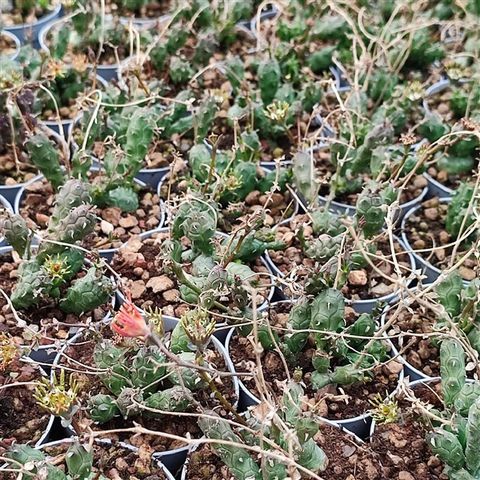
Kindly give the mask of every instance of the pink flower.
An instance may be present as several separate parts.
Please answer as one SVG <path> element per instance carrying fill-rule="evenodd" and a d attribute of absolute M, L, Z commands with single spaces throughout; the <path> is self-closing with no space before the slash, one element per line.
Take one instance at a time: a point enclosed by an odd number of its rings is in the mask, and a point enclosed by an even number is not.
<path fill-rule="evenodd" d="M 135 305 L 131 302 L 130 295 L 127 293 L 127 299 L 113 319 L 111 325 L 111 329 L 118 334 L 125 337 L 143 337 L 148 336 L 151 332 L 143 316 Z"/>

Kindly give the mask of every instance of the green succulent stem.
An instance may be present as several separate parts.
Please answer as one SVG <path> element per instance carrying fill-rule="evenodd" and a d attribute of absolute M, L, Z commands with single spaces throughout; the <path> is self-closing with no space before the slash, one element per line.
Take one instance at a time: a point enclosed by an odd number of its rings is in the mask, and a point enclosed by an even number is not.
<path fill-rule="evenodd" d="M 180 283 L 186 286 L 199 295 L 202 293 L 202 289 L 193 284 L 186 276 L 183 271 L 182 267 L 179 263 L 172 260 L 171 267 L 175 275 Z M 222 304 L 216 301 L 213 301 L 213 305 L 220 310 L 224 312 L 228 312 L 228 308 Z"/>
<path fill-rule="evenodd" d="M 243 418 L 243 417 L 238 414 L 236 410 L 220 391 L 214 383 L 211 377 L 207 372 L 203 370 L 199 370 L 198 373 L 201 378 L 209 387 L 224 408 L 234 416 L 237 422 L 247 427 L 247 424 Z M 196 357 L 196 363 L 200 366 L 204 366 L 204 358 L 202 353 L 198 353 Z"/>

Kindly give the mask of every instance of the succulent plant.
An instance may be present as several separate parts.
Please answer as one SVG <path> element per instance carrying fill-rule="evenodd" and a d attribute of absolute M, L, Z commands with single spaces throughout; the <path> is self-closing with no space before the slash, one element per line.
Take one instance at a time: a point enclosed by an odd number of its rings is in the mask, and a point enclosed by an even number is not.
<path fill-rule="evenodd" d="M 169 412 L 182 412 L 192 407 L 195 390 L 207 388 L 212 384 L 208 373 L 196 369 L 195 366 L 211 367 L 204 357 L 213 329 L 206 324 L 213 325 L 204 312 L 199 309 L 190 312 L 177 324 L 172 333 L 168 347 L 174 358 L 173 362 L 162 352 L 156 340 L 161 341 L 153 332 L 149 337 L 149 343 L 142 346 L 117 345 L 109 339 L 96 344 L 94 352 L 95 366 L 105 371 L 100 377 L 110 393 L 99 393 L 89 398 L 87 408 L 90 418 L 98 423 L 106 423 L 116 416 L 133 417 L 141 415 L 156 416 L 162 414 L 154 410 Z M 202 318 L 208 322 L 198 320 Z M 177 365 L 178 360 L 183 363 Z M 112 329 L 116 331 L 112 323 Z"/>
<path fill-rule="evenodd" d="M 448 207 L 445 223 L 446 230 L 456 239 L 462 231 L 463 232 L 475 222 L 474 211 L 476 208 L 476 202 L 473 197 L 474 191 L 474 187 L 466 183 L 462 183 L 456 190 Z M 472 204 L 472 209 L 469 211 L 470 204 Z"/>
<path fill-rule="evenodd" d="M 293 448 L 292 453 L 297 464 L 315 473 L 325 470 L 328 461 L 324 452 L 315 442 L 314 437 L 319 428 L 318 422 L 307 413 L 303 411 L 301 403 L 304 392 L 299 384 L 291 382 L 286 387 L 283 397 L 276 414 L 280 417 L 288 431 L 287 432 L 273 426 L 261 425 L 252 418 L 251 427 L 257 430 L 262 430 L 262 435 L 278 445 L 290 444 Z M 250 445 L 252 441 L 258 444 L 261 440 L 256 436 L 250 436 L 243 430 L 234 431 L 227 421 L 219 417 L 213 412 L 209 412 L 209 415 L 200 417 L 198 423 L 207 438 L 219 441 L 211 444 L 213 449 L 237 480 L 245 480 L 250 479 L 261 480 L 266 474 L 268 478 L 286 478 L 288 474 L 286 465 L 280 459 L 270 457 L 264 453 L 267 461 L 263 462 L 243 448 L 241 444 Z M 236 444 L 234 445 L 222 443 L 222 440 Z M 288 472 L 292 472 L 291 467 Z"/>
<path fill-rule="evenodd" d="M 449 274 L 445 279 L 436 286 L 435 291 L 437 295 L 439 303 L 444 307 L 447 315 L 443 315 L 439 316 L 436 326 L 439 330 L 450 328 L 451 323 L 455 324 L 466 336 L 471 345 L 476 351 L 480 352 L 480 331 L 479 327 L 480 315 L 478 291 L 479 280 L 475 279 L 466 286 L 458 272 L 454 271 Z"/>
<path fill-rule="evenodd" d="M 306 346 L 310 336 L 316 345 L 316 351 L 312 358 L 313 373 L 311 375 L 312 386 L 317 390 L 329 384 L 347 385 L 368 380 L 370 374 L 363 369 L 386 360 L 387 352 L 381 340 L 369 341 L 374 335 L 376 328 L 374 319 L 368 314 L 361 314 L 352 325 L 347 326 L 345 319 L 345 302 L 341 293 L 337 290 L 331 288 L 325 290 L 310 302 L 305 299 L 291 308 L 287 325 L 287 332 L 281 335 L 271 330 L 270 326 L 262 324 L 259 328 L 259 340 L 265 350 L 273 350 L 278 345 L 289 364 L 296 365 L 299 355 Z M 343 338 L 334 335 L 330 336 L 329 332 L 336 334 L 343 332 L 348 335 Z"/>
<path fill-rule="evenodd" d="M 435 428 L 428 436 L 428 441 L 432 452 L 440 458 L 445 464 L 445 472 L 450 479 L 477 479 L 480 472 L 480 463 L 477 446 L 479 438 L 480 404 L 480 385 L 477 381 L 470 383 L 466 383 L 465 366 L 465 356 L 462 345 L 455 339 L 446 339 L 442 341 L 440 353 L 441 371 L 441 382 L 444 402 L 446 409 L 442 416 L 452 421 Z"/>
<path fill-rule="evenodd" d="M 65 455 L 65 469 L 54 465 L 43 451 L 31 447 L 31 446 L 20 444 L 15 445 L 8 451 L 7 456 L 11 461 L 9 464 L 10 468 L 16 469 L 20 466 L 25 466 L 23 476 L 27 479 L 41 478 L 47 480 L 63 480 L 82 479 L 86 480 L 92 478 L 94 465 L 93 464 L 94 458 L 90 447 L 81 445 L 80 443 L 74 442 L 69 447 Z"/>
<path fill-rule="evenodd" d="M 111 281 L 106 278 L 99 266 L 93 265 L 87 270 L 86 275 L 72 283 L 75 276 L 84 267 L 84 252 L 73 247 L 93 230 L 96 219 L 91 210 L 91 206 L 82 202 L 89 200 L 86 187 L 76 180 L 69 180 L 57 196 L 53 213 L 48 226 L 46 238 L 37 249 L 31 248 L 30 241 L 33 236 L 22 217 L 7 212 L 7 216 L 2 223 L 2 229 L 14 248 L 24 259 L 19 268 L 17 284 L 10 297 L 15 308 L 27 309 L 48 298 L 59 303 L 60 308 L 66 312 L 78 314 L 91 311 L 102 304 L 106 303 L 113 290 Z"/>

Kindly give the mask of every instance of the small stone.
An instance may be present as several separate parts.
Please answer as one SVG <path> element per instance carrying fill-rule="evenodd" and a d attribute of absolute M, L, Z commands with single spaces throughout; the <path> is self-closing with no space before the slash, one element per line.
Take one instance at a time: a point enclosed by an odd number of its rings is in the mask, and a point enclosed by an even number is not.
<path fill-rule="evenodd" d="M 146 222 L 146 226 L 149 228 L 155 228 L 159 223 L 159 219 L 155 217 L 150 217 Z"/>
<path fill-rule="evenodd" d="M 101 230 L 105 235 L 109 235 L 113 233 L 114 229 L 114 227 L 111 223 L 106 221 L 107 220 L 101 220 L 101 222 L 100 226 Z"/>
<path fill-rule="evenodd" d="M 255 205 L 259 203 L 259 199 L 261 195 L 261 192 L 255 190 L 251 192 L 250 192 L 245 199 L 245 203 L 250 206 Z"/>
<path fill-rule="evenodd" d="M 125 228 L 125 229 L 134 227 L 138 225 L 138 221 L 136 217 L 132 215 L 128 215 L 125 217 L 120 218 L 119 223 L 121 227 Z"/>
<path fill-rule="evenodd" d="M 403 370 L 403 365 L 399 362 L 393 360 L 388 362 L 384 365 L 384 367 L 388 373 L 392 374 L 397 375 Z"/>
<path fill-rule="evenodd" d="M 351 285 L 362 286 L 366 285 L 368 282 L 368 277 L 365 271 L 363 270 L 352 270 L 348 275 L 348 281 Z"/>
<path fill-rule="evenodd" d="M 355 454 L 356 448 L 352 445 L 344 445 L 342 449 L 342 453 L 343 457 L 347 458 L 351 456 L 354 452 Z"/>
<path fill-rule="evenodd" d="M 414 241 L 412 247 L 416 250 L 420 250 L 425 248 L 426 246 L 426 244 L 424 240 L 422 239 L 418 239 Z"/>
<path fill-rule="evenodd" d="M 391 293 L 392 291 L 392 286 L 389 286 L 383 283 L 381 283 L 375 286 L 376 287 L 371 288 L 371 292 L 374 296 L 379 297 L 387 295 Z"/>
<path fill-rule="evenodd" d="M 424 210 L 424 214 L 426 218 L 432 221 L 436 221 L 438 219 L 439 215 L 438 210 L 435 208 L 428 208 Z"/>
<path fill-rule="evenodd" d="M 440 115 L 444 115 L 449 113 L 450 109 L 449 105 L 447 103 L 443 102 L 437 105 L 437 111 Z"/>
<path fill-rule="evenodd" d="M 49 221 L 49 217 L 46 215 L 40 213 L 36 213 L 35 218 L 36 218 L 36 222 L 39 226 L 43 228 L 46 227 Z"/>
<path fill-rule="evenodd" d="M 446 255 L 445 249 L 441 248 L 437 248 L 439 249 L 434 250 L 434 254 L 436 258 L 440 261 L 442 261 L 445 259 Z"/>
<path fill-rule="evenodd" d="M 178 290 L 174 289 L 164 291 L 162 295 L 166 302 L 178 302 L 180 298 L 180 294 Z"/>
<path fill-rule="evenodd" d="M 414 478 L 409 472 L 405 471 L 400 471 L 398 475 L 398 480 L 415 480 L 415 476 Z"/>
<path fill-rule="evenodd" d="M 447 231 L 442 230 L 439 234 L 439 239 L 442 245 L 448 244 L 450 241 L 450 236 Z"/>
<path fill-rule="evenodd" d="M 119 221 L 121 217 L 121 211 L 119 208 L 115 207 L 108 207 L 110 208 L 106 208 L 101 211 L 101 218 L 110 223 L 115 227 L 119 225 Z"/>
<path fill-rule="evenodd" d="M 422 189 L 426 187 L 428 183 L 427 179 L 422 175 L 419 175 L 415 177 L 413 181 L 413 185 L 417 188 L 422 188 Z"/>
<path fill-rule="evenodd" d="M 458 270 L 459 273 L 463 279 L 470 281 L 474 280 L 476 277 L 475 271 L 471 269 L 464 266 L 460 266 Z"/>
<path fill-rule="evenodd" d="M 441 465 L 441 462 L 439 458 L 435 456 L 431 456 L 428 461 L 427 463 L 428 467 L 433 468 L 437 467 Z"/>
<path fill-rule="evenodd" d="M 172 289 L 174 286 L 174 282 L 168 277 L 164 275 L 150 278 L 146 286 L 151 289 L 152 289 L 154 293 L 163 292 Z"/>
<path fill-rule="evenodd" d="M 141 298 L 141 297 L 144 293 L 146 289 L 145 283 L 141 280 L 136 280 L 138 281 L 134 281 L 129 284 L 129 287 L 131 294 L 133 300 Z"/>
<path fill-rule="evenodd" d="M 134 275 L 140 278 L 141 278 L 144 272 L 144 269 L 140 267 L 135 267 L 133 271 Z"/>
<path fill-rule="evenodd" d="M 70 118 L 70 109 L 67 107 L 61 107 L 59 110 L 60 116 L 63 118 Z"/>

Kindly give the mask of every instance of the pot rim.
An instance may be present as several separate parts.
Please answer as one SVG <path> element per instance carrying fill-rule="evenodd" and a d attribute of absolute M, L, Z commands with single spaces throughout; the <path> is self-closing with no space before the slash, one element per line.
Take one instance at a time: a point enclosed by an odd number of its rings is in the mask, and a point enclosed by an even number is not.
<path fill-rule="evenodd" d="M 5 56 L 11 60 L 15 60 L 18 56 L 20 51 L 21 45 L 20 39 L 11 31 L 5 29 L 0 31 L 0 36 L 3 36 L 8 38 L 14 42 L 15 46 L 15 51 L 11 54 Z"/>
<path fill-rule="evenodd" d="M 38 37 L 38 41 L 41 49 L 50 55 L 50 49 L 47 44 L 47 36 L 49 32 L 62 23 L 66 23 L 72 18 L 68 16 L 66 17 L 61 17 L 54 21 L 44 26 L 40 31 Z M 98 72 L 109 71 L 117 71 L 121 63 L 107 64 L 109 65 L 103 64 L 95 65 L 88 63 L 86 68 L 94 69 Z M 114 19 L 110 16 L 106 17 L 106 21 Z"/>
<path fill-rule="evenodd" d="M 60 118 L 56 120 L 46 120 L 40 119 L 42 123 L 48 127 L 51 130 L 55 131 L 54 128 L 57 127 L 57 128 L 62 127 L 63 132 L 68 136 L 70 130 L 70 126 L 78 121 L 82 116 L 84 112 L 79 112 L 74 118 L 70 119 L 64 119 Z M 103 88 L 107 88 L 108 82 L 104 78 L 97 74 L 95 76 L 96 80 L 101 86 Z"/>
<path fill-rule="evenodd" d="M 450 196 L 453 194 L 454 190 L 444 185 L 437 180 L 432 177 L 431 175 L 426 172 L 423 173 L 423 174 L 429 184 L 431 184 L 436 188 L 442 191 L 442 193 L 446 196 Z"/>
<path fill-rule="evenodd" d="M 27 23 L 4 27 L 4 30 L 13 33 L 29 28 L 43 26 L 47 23 L 56 18 L 60 14 L 62 7 L 61 2 L 60 4 L 55 5 L 53 9 L 41 17 L 36 21 L 31 23 Z"/>

